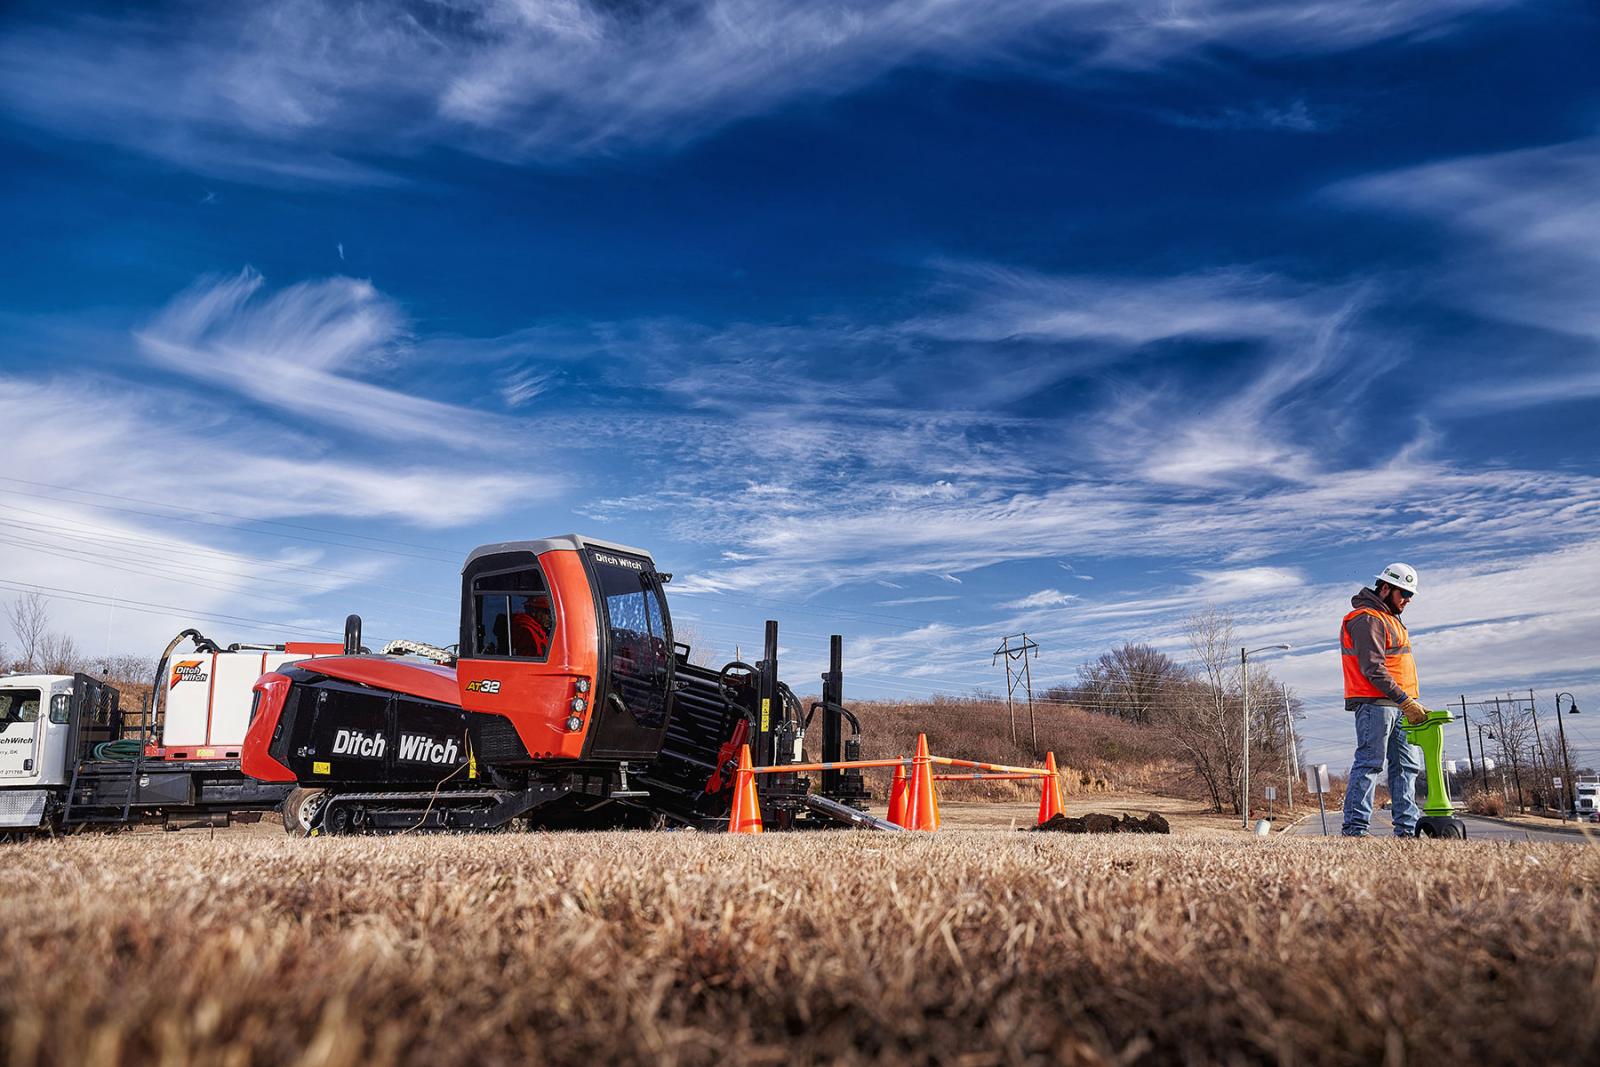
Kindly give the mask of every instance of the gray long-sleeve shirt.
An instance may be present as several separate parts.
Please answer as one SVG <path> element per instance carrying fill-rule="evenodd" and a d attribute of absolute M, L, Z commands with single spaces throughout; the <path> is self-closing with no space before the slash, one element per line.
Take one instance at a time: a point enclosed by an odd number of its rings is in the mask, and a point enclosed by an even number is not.
<path fill-rule="evenodd" d="M 1346 709 L 1351 710 L 1361 703 L 1370 703 L 1400 706 L 1410 697 L 1389 673 L 1385 660 L 1387 648 L 1388 628 L 1384 620 L 1365 613 L 1349 619 L 1344 625 L 1360 671 L 1376 689 L 1385 694 L 1385 699 L 1357 698 L 1346 698 Z M 1391 616 L 1392 612 L 1373 589 L 1364 588 L 1351 599 L 1352 608 L 1369 608 Z"/>

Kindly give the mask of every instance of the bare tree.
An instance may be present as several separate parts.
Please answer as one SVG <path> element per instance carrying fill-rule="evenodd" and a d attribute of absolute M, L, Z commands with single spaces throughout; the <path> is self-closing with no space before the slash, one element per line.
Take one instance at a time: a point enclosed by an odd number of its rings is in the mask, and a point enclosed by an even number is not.
<path fill-rule="evenodd" d="M 1079 684 L 1050 690 L 1047 696 L 1145 725 L 1153 722 L 1164 704 L 1174 699 L 1189 676 L 1185 668 L 1167 655 L 1146 644 L 1128 643 L 1105 653 L 1096 660 L 1078 667 Z"/>
<path fill-rule="evenodd" d="M 45 598 L 41 592 L 35 590 L 15 597 L 6 608 L 6 615 L 18 642 L 18 668 L 25 672 L 35 672 L 41 670 L 41 648 L 48 631 L 48 611 Z"/>
<path fill-rule="evenodd" d="M 708 667 L 721 667 L 715 646 L 704 637 L 698 625 L 686 620 L 682 621 L 675 619 L 673 623 L 673 639 L 678 644 L 686 645 L 690 648 L 689 661 L 699 666 Z"/>
<path fill-rule="evenodd" d="M 97 663 L 98 673 L 106 680 L 122 689 L 132 686 L 150 687 L 156 666 L 155 660 L 146 656 L 131 654 L 120 654 L 106 657 Z"/>
<path fill-rule="evenodd" d="M 1481 703 L 1493 723 L 1494 734 L 1511 768 L 1519 809 L 1526 806 L 1523 792 L 1522 773 L 1533 745 L 1534 731 L 1531 712 L 1518 698 L 1508 698 Z"/>
<path fill-rule="evenodd" d="M 1190 616 L 1185 627 L 1196 668 L 1193 685 L 1186 687 L 1185 699 L 1176 703 L 1169 724 L 1175 740 L 1187 755 L 1193 770 L 1204 784 L 1217 812 L 1226 804 L 1239 812 L 1242 771 L 1242 722 L 1230 694 L 1235 688 L 1235 673 L 1231 665 L 1235 637 L 1232 617 L 1213 606 Z"/>
<path fill-rule="evenodd" d="M 68 634 L 51 631 L 45 634 L 39 645 L 38 654 L 38 669 L 41 673 L 52 674 L 70 674 L 79 671 L 83 665 L 82 660 L 73 638 Z"/>

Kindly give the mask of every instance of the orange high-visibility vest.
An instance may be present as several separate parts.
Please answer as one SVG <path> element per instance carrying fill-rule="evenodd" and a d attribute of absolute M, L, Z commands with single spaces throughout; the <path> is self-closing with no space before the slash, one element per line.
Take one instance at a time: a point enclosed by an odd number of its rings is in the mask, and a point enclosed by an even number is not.
<path fill-rule="evenodd" d="M 1345 697 L 1349 699 L 1389 699 L 1387 695 L 1375 687 L 1361 671 L 1347 628 L 1348 621 L 1364 614 L 1377 617 L 1385 622 L 1385 665 L 1391 677 L 1412 699 L 1419 699 L 1419 686 L 1416 669 L 1406 628 L 1398 617 L 1369 608 L 1358 608 L 1348 613 L 1341 624 L 1341 642 Z"/>

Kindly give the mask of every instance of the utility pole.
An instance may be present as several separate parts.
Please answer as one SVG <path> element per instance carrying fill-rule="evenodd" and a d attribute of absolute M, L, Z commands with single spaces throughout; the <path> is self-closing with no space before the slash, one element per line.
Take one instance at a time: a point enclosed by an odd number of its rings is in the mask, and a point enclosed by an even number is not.
<path fill-rule="evenodd" d="M 1031 746 L 1030 750 L 1036 757 L 1038 752 L 1037 732 L 1033 696 L 1031 686 L 1031 674 L 1030 657 L 1024 656 L 1022 662 L 1028 706 Z M 1028 641 L 1024 632 L 1023 637 L 1025 642 Z M 1035 646 L 1035 657 L 1037 653 L 1037 646 Z"/>
<path fill-rule="evenodd" d="M 1039 646 L 1024 633 L 1004 637 L 1001 645 L 993 654 L 991 663 L 1003 661 L 1006 672 L 1006 696 L 1013 746 L 1017 745 L 1018 741 L 1014 693 L 1019 684 L 1025 688 L 1030 723 L 1031 751 L 1037 756 L 1037 731 L 1031 683 L 1030 657 L 1037 657 Z"/>
<path fill-rule="evenodd" d="M 1241 646 L 1241 684 L 1243 703 L 1243 764 L 1241 800 L 1242 821 L 1245 829 L 1249 830 L 1249 778 L 1250 756 L 1250 711 L 1247 651 Z"/>
<path fill-rule="evenodd" d="M 1536 749 L 1540 768 L 1536 776 L 1540 784 L 1538 796 L 1548 796 L 1547 790 L 1550 783 L 1549 764 L 1543 749 L 1541 732 L 1538 724 L 1534 691 L 1531 687 L 1529 691 L 1530 713 L 1535 730 Z"/>
<path fill-rule="evenodd" d="M 1251 650 L 1247 650 L 1241 646 L 1240 654 L 1241 668 L 1241 685 L 1243 700 L 1243 737 L 1242 792 L 1240 803 L 1243 826 L 1246 830 L 1250 829 L 1250 804 L 1249 781 L 1250 759 L 1250 699 L 1248 669 L 1248 656 L 1256 652 L 1275 650 L 1286 650 L 1290 648 L 1289 644 L 1284 643 Z"/>
<path fill-rule="evenodd" d="M 1470 774 L 1470 768 L 1473 764 L 1472 739 L 1467 717 L 1467 703 L 1463 693 L 1460 700 L 1462 711 L 1462 722 L 1464 733 L 1466 737 L 1466 742 Z M 1487 793 L 1487 779 L 1480 764 L 1479 770 L 1483 790 Z M 1481 736 L 1480 738 L 1480 757 L 1481 755 Z"/>
<path fill-rule="evenodd" d="M 1285 715 L 1291 759 L 1291 765 L 1287 780 L 1287 798 L 1289 809 L 1292 814 L 1294 784 L 1299 772 L 1298 768 L 1297 749 L 1295 730 L 1287 685 L 1285 682 L 1282 687 L 1284 699 Z"/>

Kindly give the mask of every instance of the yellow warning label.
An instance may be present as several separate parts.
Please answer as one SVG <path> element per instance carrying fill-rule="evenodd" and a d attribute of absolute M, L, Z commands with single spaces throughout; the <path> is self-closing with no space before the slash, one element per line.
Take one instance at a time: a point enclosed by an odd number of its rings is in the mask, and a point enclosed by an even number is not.
<path fill-rule="evenodd" d="M 770 698 L 763 698 L 761 704 L 760 728 L 762 732 L 767 732 L 770 728 Z"/>
<path fill-rule="evenodd" d="M 314 761 L 312 767 L 313 774 L 327 775 L 331 774 L 331 766 L 330 762 L 322 761 Z"/>

